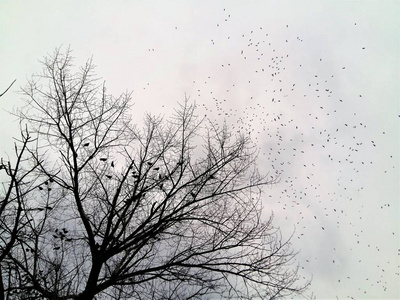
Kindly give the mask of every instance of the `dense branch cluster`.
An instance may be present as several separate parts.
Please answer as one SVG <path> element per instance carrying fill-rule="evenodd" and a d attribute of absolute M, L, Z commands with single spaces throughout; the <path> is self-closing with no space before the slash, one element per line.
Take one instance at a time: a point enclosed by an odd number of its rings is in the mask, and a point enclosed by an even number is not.
<path fill-rule="evenodd" d="M 74 74 L 71 53 L 58 51 L 44 60 L 44 72 L 33 79 L 23 91 L 27 99 L 26 106 L 19 111 L 22 126 L 21 139 L 15 146 L 15 159 L 2 160 L 0 167 L 6 178 L 1 196 L 0 217 L 0 248 L 1 294 L 9 299 L 155 299 L 204 299 L 216 297 L 248 299 L 258 297 L 262 299 L 278 298 L 301 293 L 307 285 L 298 284 L 297 266 L 293 264 L 294 253 L 288 240 L 282 240 L 278 229 L 272 227 L 272 217 L 265 221 L 261 220 L 263 187 L 275 183 L 277 179 L 259 173 L 256 167 L 256 153 L 248 136 L 232 135 L 226 127 L 209 123 L 196 116 L 196 106 L 186 99 L 170 119 L 146 115 L 143 127 L 132 125 L 131 94 L 126 93 L 116 98 L 107 94 L 104 83 L 100 84 L 93 72 L 94 67 L 91 61 Z"/>

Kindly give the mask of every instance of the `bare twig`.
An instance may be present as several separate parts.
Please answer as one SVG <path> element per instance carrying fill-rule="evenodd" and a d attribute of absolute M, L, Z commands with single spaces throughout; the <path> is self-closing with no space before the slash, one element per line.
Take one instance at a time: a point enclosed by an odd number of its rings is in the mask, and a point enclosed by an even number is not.
<path fill-rule="evenodd" d="M 0 93 L 0 98 L 2 96 L 9 90 L 16 80 L 16 78 L 9 86 L 1 95 Z"/>

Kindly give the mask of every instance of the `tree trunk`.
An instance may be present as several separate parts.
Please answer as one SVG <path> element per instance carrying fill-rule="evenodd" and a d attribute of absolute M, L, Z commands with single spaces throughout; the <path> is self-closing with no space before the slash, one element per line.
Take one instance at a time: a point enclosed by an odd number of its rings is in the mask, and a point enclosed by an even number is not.
<path fill-rule="evenodd" d="M 100 272 L 101 271 L 102 263 L 98 263 L 94 262 L 92 266 L 86 286 L 84 291 L 74 299 L 79 300 L 89 300 L 94 299 L 94 296 L 98 293 L 97 289 L 97 285 Z"/>
<path fill-rule="evenodd" d="M 2 274 L 2 270 L 0 265 L 0 300 L 4 300 L 5 298 L 4 292 L 5 294 L 4 288 L 4 284 Z"/>

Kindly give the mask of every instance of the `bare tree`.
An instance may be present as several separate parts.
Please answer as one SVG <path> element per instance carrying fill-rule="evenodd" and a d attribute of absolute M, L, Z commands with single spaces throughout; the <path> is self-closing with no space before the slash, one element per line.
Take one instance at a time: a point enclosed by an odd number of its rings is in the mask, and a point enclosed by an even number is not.
<path fill-rule="evenodd" d="M 279 230 L 273 227 L 272 218 L 262 221 L 262 188 L 276 182 L 276 178 L 260 174 L 256 165 L 256 151 L 248 137 L 241 135 L 232 135 L 226 126 L 219 127 L 196 116 L 196 106 L 186 99 L 169 120 L 149 115 L 145 116 L 143 128 L 132 124 L 131 94 L 126 93 L 116 98 L 107 94 L 105 86 L 94 76 L 94 66 L 90 60 L 74 74 L 70 50 L 64 54 L 58 50 L 43 61 L 44 72 L 33 79 L 23 91 L 27 98 L 26 106 L 18 112 L 22 122 L 37 141 L 25 150 L 29 153 L 29 162 L 36 184 L 30 183 L 30 189 L 25 189 L 22 201 L 26 221 L 18 227 L 23 228 L 0 266 L 8 270 L 2 274 L 5 294 L 21 298 L 30 293 L 36 298 L 59 299 L 206 299 L 216 297 L 248 299 L 252 298 L 273 299 L 301 293 L 307 288 L 307 282 L 300 285 L 290 241 L 282 239 Z"/>
<path fill-rule="evenodd" d="M 15 266 L 7 259 L 14 246 L 20 242 L 23 237 L 25 229 L 31 220 L 31 215 L 45 209 L 38 207 L 30 207 L 26 206 L 25 198 L 36 188 L 34 171 L 38 165 L 37 163 L 30 164 L 29 156 L 27 150 L 30 144 L 35 142 L 30 135 L 27 128 L 23 132 L 21 129 L 21 139 L 16 142 L 14 147 L 15 153 L 15 162 L 6 161 L 1 157 L 0 165 L 0 169 L 4 178 L 0 201 L 0 299 L 4 299 L 5 291 L 5 286 L 9 286 L 9 283 L 4 282 L 2 278 L 7 278 L 11 280 L 10 276 L 15 270 Z M 25 248 L 28 253 L 33 248 Z M 5 269 L 8 273 L 7 276 L 3 273 Z M 12 293 L 12 288 L 7 294 Z"/>

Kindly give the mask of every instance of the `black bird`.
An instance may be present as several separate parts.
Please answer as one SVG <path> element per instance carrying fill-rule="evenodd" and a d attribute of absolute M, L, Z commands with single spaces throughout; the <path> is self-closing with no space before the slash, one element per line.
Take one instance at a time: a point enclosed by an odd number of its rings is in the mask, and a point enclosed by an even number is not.
<path fill-rule="evenodd" d="M 114 167 L 114 161 L 111 162 L 111 167 Z"/>
<path fill-rule="evenodd" d="M 110 179 L 112 178 L 112 175 L 106 175 L 107 178 Z"/>
<path fill-rule="evenodd" d="M 100 158 L 100 161 L 104 161 L 103 162 L 108 160 L 106 159 L 108 158 Z"/>
<path fill-rule="evenodd" d="M 84 144 L 83 143 L 83 147 L 85 147 L 89 146 L 90 143 L 88 142 Z"/>

